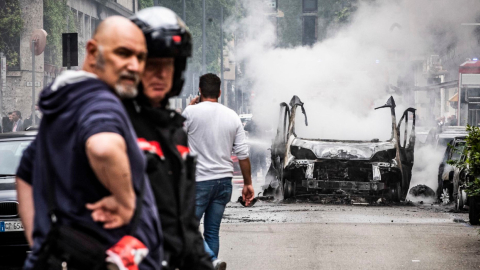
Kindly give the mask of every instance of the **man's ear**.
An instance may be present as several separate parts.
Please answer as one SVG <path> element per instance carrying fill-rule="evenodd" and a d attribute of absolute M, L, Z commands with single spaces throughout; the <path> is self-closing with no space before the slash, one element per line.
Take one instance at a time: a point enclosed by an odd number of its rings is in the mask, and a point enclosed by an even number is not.
<path fill-rule="evenodd" d="M 96 65 L 96 61 L 98 52 L 99 50 L 99 46 L 96 40 L 92 39 L 91 39 L 87 42 L 86 49 L 87 55 L 85 59 L 86 64 L 87 64 L 91 67 Z"/>
<path fill-rule="evenodd" d="M 217 98 L 220 98 L 222 93 L 222 91 L 220 89 L 219 94 Z"/>

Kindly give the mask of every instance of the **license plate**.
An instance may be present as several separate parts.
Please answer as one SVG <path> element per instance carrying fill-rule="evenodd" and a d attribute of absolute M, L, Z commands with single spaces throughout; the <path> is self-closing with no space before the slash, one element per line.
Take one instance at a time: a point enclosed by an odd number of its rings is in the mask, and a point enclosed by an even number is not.
<path fill-rule="evenodd" d="M 24 231 L 24 229 L 23 225 L 21 221 L 0 221 L 0 232 L 20 231 Z"/>

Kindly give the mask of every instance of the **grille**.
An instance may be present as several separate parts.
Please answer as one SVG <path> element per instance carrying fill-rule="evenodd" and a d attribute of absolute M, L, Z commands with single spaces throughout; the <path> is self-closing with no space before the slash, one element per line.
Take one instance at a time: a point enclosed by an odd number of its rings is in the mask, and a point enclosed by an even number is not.
<path fill-rule="evenodd" d="M 16 202 L 0 202 L 0 217 L 13 217 L 18 215 L 18 208 L 17 210 L 18 203 Z"/>

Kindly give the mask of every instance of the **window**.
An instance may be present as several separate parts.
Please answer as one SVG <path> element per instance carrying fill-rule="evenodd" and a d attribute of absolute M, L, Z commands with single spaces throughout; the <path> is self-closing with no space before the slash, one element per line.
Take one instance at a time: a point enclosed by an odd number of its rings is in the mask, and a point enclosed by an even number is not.
<path fill-rule="evenodd" d="M 303 0 L 303 13 L 316 13 L 318 10 L 317 0 Z"/>
<path fill-rule="evenodd" d="M 302 39 L 303 45 L 312 45 L 316 42 L 317 38 L 317 32 L 316 34 L 317 26 L 316 28 L 317 17 L 315 16 L 304 16 L 303 19 L 303 37 Z"/>

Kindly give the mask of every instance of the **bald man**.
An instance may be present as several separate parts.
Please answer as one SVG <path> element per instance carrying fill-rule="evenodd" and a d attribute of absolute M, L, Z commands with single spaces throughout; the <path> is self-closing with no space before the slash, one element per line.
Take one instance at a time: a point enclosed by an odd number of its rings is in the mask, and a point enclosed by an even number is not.
<path fill-rule="evenodd" d="M 25 151 L 17 172 L 17 188 L 20 216 L 24 226 L 26 237 L 32 249 L 23 269 L 60 269 L 62 265 L 52 265 L 39 259 L 45 252 L 41 249 L 53 222 L 48 213 L 55 213 L 57 225 L 88 228 L 89 235 L 99 240 L 106 250 L 114 245 L 126 235 L 132 235 L 142 242 L 149 250 L 148 256 L 139 265 L 139 269 L 159 269 L 162 256 L 160 224 L 149 181 L 144 178 L 145 167 L 144 158 L 136 143 L 137 139 L 120 100 L 136 96 L 139 79 L 144 69 L 147 52 L 144 36 L 139 28 L 123 17 L 109 17 L 100 24 L 94 36 L 86 45 L 86 57 L 82 71 L 65 71 L 48 87 L 40 93 L 39 107 L 43 114 L 37 137 Z M 68 267 L 78 269 L 94 269 L 88 265 L 80 265 L 76 262 L 66 260 Z M 136 229 L 132 229 L 132 223 L 138 224 Z"/>

